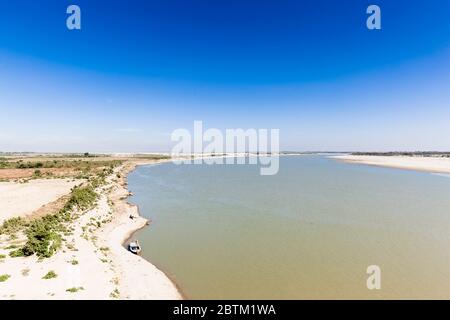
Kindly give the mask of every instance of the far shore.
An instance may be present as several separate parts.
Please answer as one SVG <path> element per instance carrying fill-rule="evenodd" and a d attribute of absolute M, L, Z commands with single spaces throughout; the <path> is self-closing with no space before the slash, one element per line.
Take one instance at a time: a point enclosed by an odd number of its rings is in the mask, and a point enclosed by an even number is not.
<path fill-rule="evenodd" d="M 413 170 L 426 172 L 450 174 L 450 158 L 444 157 L 420 156 L 400 156 L 396 155 L 390 156 L 366 155 L 340 155 L 338 156 L 331 156 L 331 158 L 348 163 L 369 165 L 402 169 L 409 170 Z"/>

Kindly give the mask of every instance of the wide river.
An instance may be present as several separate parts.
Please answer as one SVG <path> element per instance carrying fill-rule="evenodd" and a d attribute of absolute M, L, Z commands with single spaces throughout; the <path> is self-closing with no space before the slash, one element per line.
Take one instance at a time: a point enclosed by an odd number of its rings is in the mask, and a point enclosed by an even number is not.
<path fill-rule="evenodd" d="M 129 201 L 139 206 L 141 214 L 152 221 L 150 226 L 140 231 L 137 236 L 143 247 L 143 256 L 167 273 L 190 299 L 218 299 L 401 298 L 450 298 L 450 177 L 426 173 L 343 163 L 323 156 L 287 156 L 280 159 L 280 172 L 273 176 L 260 176 L 257 165 L 177 165 L 170 163 L 160 165 L 139 167 L 128 176 L 129 188 L 134 194 Z M 369 290 L 366 285 L 367 269 L 371 265 L 378 265 L 381 271 L 381 290 Z"/>

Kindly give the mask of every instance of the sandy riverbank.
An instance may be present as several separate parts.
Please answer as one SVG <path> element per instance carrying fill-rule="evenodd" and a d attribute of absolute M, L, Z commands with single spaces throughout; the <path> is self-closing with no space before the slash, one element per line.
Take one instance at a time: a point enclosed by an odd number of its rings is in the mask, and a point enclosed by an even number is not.
<path fill-rule="evenodd" d="M 117 271 L 121 280 L 120 290 L 123 294 L 122 298 L 129 299 L 182 299 L 182 296 L 172 281 L 160 270 L 148 261 L 139 256 L 130 253 L 124 249 L 123 244 L 138 230 L 146 226 L 148 221 L 139 215 L 139 211 L 136 205 L 129 204 L 125 198 L 129 195 L 126 178 L 128 174 L 140 165 L 155 164 L 166 162 L 169 160 L 161 160 L 157 161 L 139 161 L 127 162 L 122 169 L 120 173 L 119 186 L 112 192 L 114 211 L 121 213 L 115 224 L 110 226 L 104 231 L 110 234 L 105 237 L 107 245 L 111 248 L 111 252 L 116 256 L 114 260 L 117 267 Z M 130 220 L 130 216 L 136 217 Z"/>
<path fill-rule="evenodd" d="M 182 299 L 181 294 L 167 276 L 148 261 L 127 251 L 122 245 L 133 233 L 146 225 L 147 220 L 139 216 L 137 207 L 129 204 L 127 200 L 126 177 L 137 165 L 158 163 L 162 161 L 145 160 L 147 161 L 127 161 L 119 167 L 106 179 L 106 183 L 97 190 L 99 197 L 94 208 L 80 214 L 70 225 L 71 233 L 64 235 L 63 247 L 51 257 L 39 261 L 36 256 L 11 258 L 9 254 L 11 245 L 19 245 L 24 238 L 12 239 L 4 235 L 0 235 L 0 255 L 4 255 L 0 260 L 0 275 L 9 275 L 6 281 L 0 282 L 0 299 Z M 34 206 L 15 212 L 21 216 L 33 214 L 34 210 L 43 204 L 39 203 Z M 50 279 L 42 279 L 50 270 L 58 276 Z M 20 197 L 23 191 L 17 187 L 16 192 L 10 191 L 11 196 Z M 54 180 L 36 180 L 37 184 L 55 183 Z M 64 186 L 70 191 L 72 184 Z M 52 201 L 55 196 L 44 201 Z M 18 200 L 17 208 L 21 207 Z"/>
<path fill-rule="evenodd" d="M 408 156 L 371 156 L 349 155 L 343 155 L 341 156 L 332 156 L 331 158 L 349 163 L 358 164 L 362 164 L 378 166 L 421 171 L 437 173 L 450 173 L 450 158 L 430 157 Z"/>

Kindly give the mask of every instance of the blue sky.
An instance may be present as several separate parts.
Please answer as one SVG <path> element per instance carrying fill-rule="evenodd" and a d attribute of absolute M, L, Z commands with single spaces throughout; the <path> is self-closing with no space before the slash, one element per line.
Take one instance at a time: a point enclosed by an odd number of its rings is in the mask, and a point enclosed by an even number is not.
<path fill-rule="evenodd" d="M 413 1 L 312 0 L 308 1 L 178 0 L 130 0 L 14 1 L 0 0 L 0 108 L 1 114 L 0 151 L 121 152 L 166 151 L 171 149 L 170 133 L 177 128 L 192 128 L 193 120 L 203 120 L 206 127 L 224 128 L 280 128 L 281 149 L 289 150 L 450 150 L 450 2 L 445 0 Z M 79 4 L 82 14 L 82 30 L 70 31 L 65 27 L 66 9 L 69 4 Z M 366 27 L 366 9 L 371 3 L 381 6 L 382 30 L 369 31 Z"/>

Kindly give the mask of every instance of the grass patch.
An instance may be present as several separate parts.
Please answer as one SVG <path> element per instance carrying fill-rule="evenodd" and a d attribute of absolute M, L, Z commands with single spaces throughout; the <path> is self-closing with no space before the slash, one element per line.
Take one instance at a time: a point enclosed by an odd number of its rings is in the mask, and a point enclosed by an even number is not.
<path fill-rule="evenodd" d="M 2 254 L 0 254 L 0 259 L 5 259 L 6 257 L 6 255 Z"/>
<path fill-rule="evenodd" d="M 22 248 L 15 250 L 10 252 L 9 255 L 9 256 L 14 258 L 17 257 L 21 257 L 25 256 L 24 252 L 23 252 Z"/>
<path fill-rule="evenodd" d="M 19 217 L 15 217 L 4 221 L 3 223 L 0 227 L 0 234 L 6 234 L 10 235 L 15 233 L 23 229 L 27 224 L 23 219 Z"/>
<path fill-rule="evenodd" d="M 74 259 L 69 262 L 73 265 L 77 265 L 80 263 L 76 260 Z"/>
<path fill-rule="evenodd" d="M 120 293 L 118 289 L 116 287 L 114 291 L 110 293 L 110 297 L 116 299 L 118 299 L 120 297 Z"/>
<path fill-rule="evenodd" d="M 75 293 L 81 290 L 85 290 L 84 289 L 83 287 L 75 287 L 67 289 L 66 288 L 66 292 Z"/>
<path fill-rule="evenodd" d="M 4 282 L 10 278 L 10 275 L 6 274 L 2 274 L 4 275 L 0 275 L 0 282 Z"/>
<path fill-rule="evenodd" d="M 52 279 L 57 277 L 57 275 L 54 271 L 50 271 L 41 279 Z"/>

